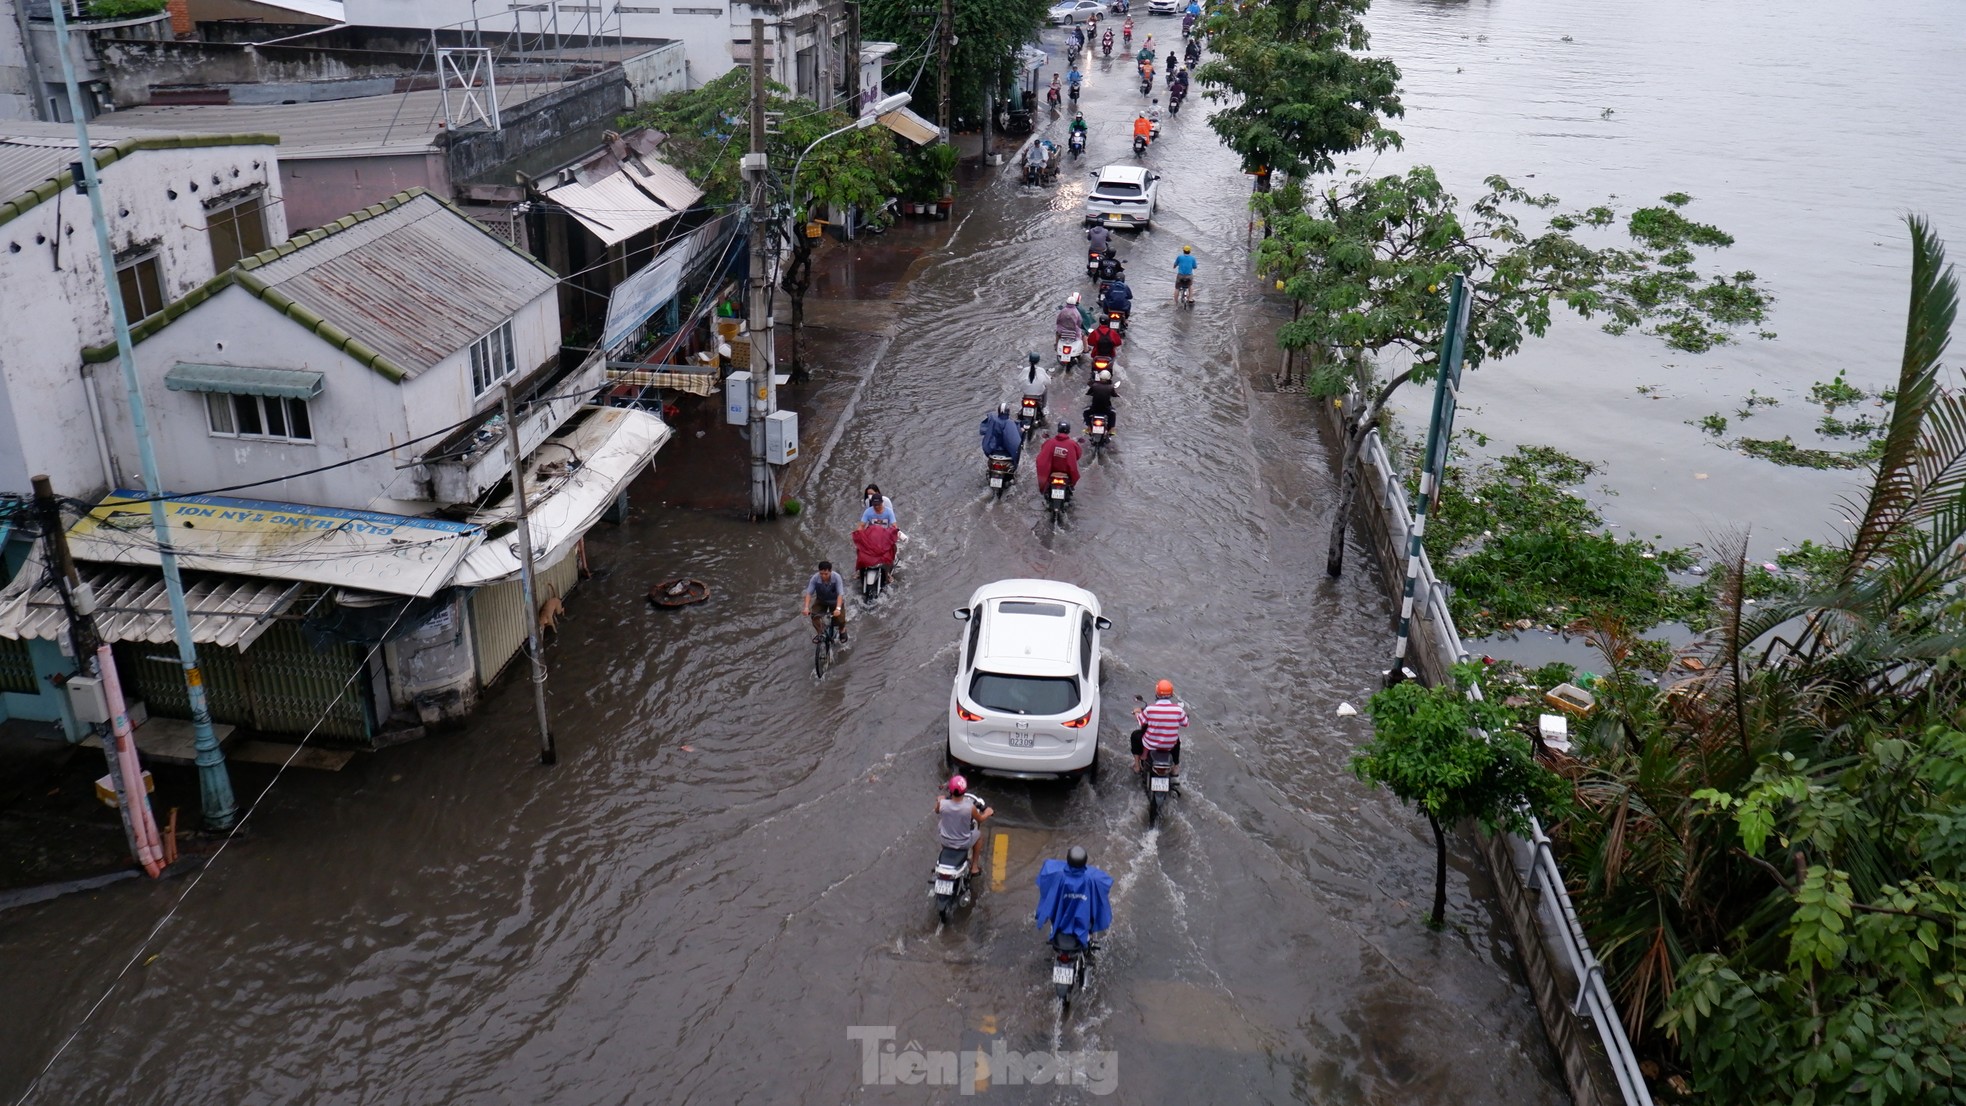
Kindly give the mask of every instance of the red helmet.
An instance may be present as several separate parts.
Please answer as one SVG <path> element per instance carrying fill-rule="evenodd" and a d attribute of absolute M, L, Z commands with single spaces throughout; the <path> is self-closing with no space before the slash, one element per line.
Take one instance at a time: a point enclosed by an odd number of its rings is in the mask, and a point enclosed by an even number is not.
<path fill-rule="evenodd" d="M 948 791 L 951 796 L 960 796 L 966 792 L 967 784 L 965 777 L 960 774 L 955 774 L 950 777 L 946 785 Z"/>
<path fill-rule="evenodd" d="M 1156 697 L 1171 697 L 1174 693 L 1174 686 L 1170 680 L 1166 679 L 1160 679 L 1156 685 L 1155 691 Z"/>

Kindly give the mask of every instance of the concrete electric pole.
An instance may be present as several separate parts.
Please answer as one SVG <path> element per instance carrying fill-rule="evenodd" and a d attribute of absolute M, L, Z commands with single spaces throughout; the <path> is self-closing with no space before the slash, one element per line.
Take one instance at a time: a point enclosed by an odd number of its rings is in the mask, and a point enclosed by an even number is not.
<path fill-rule="evenodd" d="M 750 58 L 751 62 L 750 145 L 742 164 L 744 177 L 750 189 L 750 277 L 747 330 L 751 347 L 748 427 L 751 451 L 751 514 L 758 521 L 777 517 L 775 480 L 766 456 L 767 417 L 775 410 L 773 330 L 769 316 L 771 293 L 772 249 L 768 232 L 772 215 L 767 175 L 766 132 L 767 83 L 763 18 L 751 20 Z"/>

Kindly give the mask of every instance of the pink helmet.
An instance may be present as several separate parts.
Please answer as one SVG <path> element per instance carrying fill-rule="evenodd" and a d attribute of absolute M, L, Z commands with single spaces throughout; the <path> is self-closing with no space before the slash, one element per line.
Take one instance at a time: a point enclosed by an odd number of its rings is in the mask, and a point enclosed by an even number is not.
<path fill-rule="evenodd" d="M 967 784 L 966 778 L 959 773 L 951 776 L 947 782 L 947 790 L 953 796 L 960 796 L 966 792 Z"/>

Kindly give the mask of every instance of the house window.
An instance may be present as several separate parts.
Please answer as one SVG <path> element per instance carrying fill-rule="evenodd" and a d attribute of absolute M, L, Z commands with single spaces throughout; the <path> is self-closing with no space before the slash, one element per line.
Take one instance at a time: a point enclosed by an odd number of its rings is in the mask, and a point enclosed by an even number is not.
<path fill-rule="evenodd" d="M 208 211 L 208 233 L 215 272 L 223 272 L 242 260 L 267 248 L 267 236 L 261 196 L 254 195 L 243 200 Z"/>
<path fill-rule="evenodd" d="M 132 322 L 146 318 L 164 308 L 165 304 L 160 268 L 157 256 L 153 253 L 124 263 L 117 268 L 117 277 L 126 319 Z"/>
<path fill-rule="evenodd" d="M 481 396 L 502 380 L 514 374 L 515 370 L 511 323 L 508 321 L 475 343 L 471 349 L 471 365 L 474 396 Z"/>
<path fill-rule="evenodd" d="M 211 431 L 213 435 L 297 442 L 312 442 L 311 422 L 307 400 L 288 397 L 207 393 L 206 402 Z"/>

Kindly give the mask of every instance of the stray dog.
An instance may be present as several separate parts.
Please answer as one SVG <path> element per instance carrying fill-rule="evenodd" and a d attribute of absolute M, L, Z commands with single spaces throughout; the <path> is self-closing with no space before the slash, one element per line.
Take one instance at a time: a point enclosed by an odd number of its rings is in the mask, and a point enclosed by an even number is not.
<path fill-rule="evenodd" d="M 536 627 L 542 639 L 548 635 L 557 636 L 557 622 L 565 612 L 565 608 L 557 593 L 552 593 L 540 604 L 536 617 Z"/>

